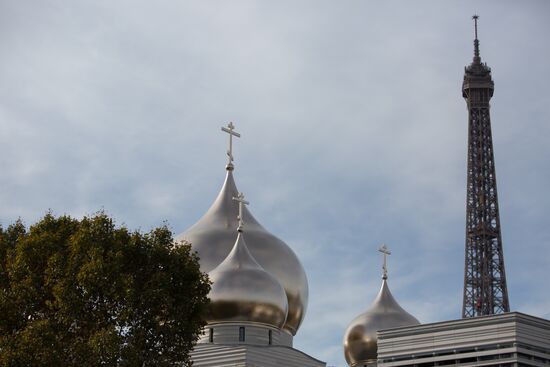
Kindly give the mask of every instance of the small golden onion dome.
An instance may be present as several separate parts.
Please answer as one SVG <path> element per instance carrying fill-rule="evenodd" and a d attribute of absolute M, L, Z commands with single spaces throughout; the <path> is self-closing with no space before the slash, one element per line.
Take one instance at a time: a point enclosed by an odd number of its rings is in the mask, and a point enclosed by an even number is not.
<path fill-rule="evenodd" d="M 282 328 L 285 322 L 288 310 L 287 298 L 284 290 L 277 279 L 263 269 L 254 259 L 248 250 L 242 234 L 239 232 L 233 248 L 225 260 L 208 274 L 212 283 L 211 290 L 209 294 L 210 303 L 206 321 L 210 323 L 239 321 L 256 322 Z"/>
<path fill-rule="evenodd" d="M 416 325 L 420 322 L 413 316 L 404 310 L 396 301 L 392 295 L 388 287 L 386 277 L 384 277 L 381 288 L 376 298 L 368 310 L 355 318 L 350 324 L 345 332 L 344 341 L 344 350 L 345 358 L 349 366 L 362 366 L 376 362 L 377 356 L 377 331 L 401 326 Z"/>
<path fill-rule="evenodd" d="M 247 246 L 252 256 L 263 269 L 275 277 L 285 290 L 288 303 L 288 314 L 283 329 L 289 333 L 295 335 L 305 315 L 308 301 L 308 282 L 304 269 L 296 255 L 288 245 L 265 229 L 253 216 L 245 206 L 243 210 L 243 219 L 246 224 L 246 230 Z M 238 225 L 238 203 L 231 199 L 239 194 L 232 174 L 233 166 L 228 164 L 226 179 L 218 196 L 210 208 L 201 219 L 185 232 L 176 237 L 177 241 L 190 241 L 193 250 L 198 253 L 201 271 L 208 273 L 218 266 L 228 255 L 232 248 L 235 240 L 235 229 Z"/>

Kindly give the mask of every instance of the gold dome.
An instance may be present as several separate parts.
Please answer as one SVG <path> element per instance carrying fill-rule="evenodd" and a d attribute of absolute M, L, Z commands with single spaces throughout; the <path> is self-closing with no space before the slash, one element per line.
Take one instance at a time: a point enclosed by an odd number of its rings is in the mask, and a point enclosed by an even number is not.
<path fill-rule="evenodd" d="M 387 284 L 386 276 L 384 277 L 381 288 L 376 298 L 367 311 L 356 317 L 350 324 L 345 332 L 344 341 L 344 352 L 347 363 L 351 366 L 360 366 L 375 362 L 377 357 L 377 331 L 401 326 L 416 325 L 420 322 L 413 316 L 404 310 L 396 301 L 392 295 Z"/>
<path fill-rule="evenodd" d="M 305 315 L 308 299 L 308 282 L 304 269 L 294 252 L 281 240 L 266 230 L 252 215 L 246 207 L 243 210 L 243 219 L 246 224 L 247 247 L 251 255 L 264 270 L 275 277 L 285 290 L 288 304 L 288 313 L 283 329 L 290 333 L 295 335 Z M 223 186 L 218 196 L 210 208 L 202 218 L 189 229 L 176 237 L 177 241 L 190 241 L 193 250 L 197 251 L 202 272 L 210 272 L 220 264 L 227 257 L 233 246 L 235 238 L 235 230 L 238 224 L 238 203 L 231 199 L 239 194 L 232 173 L 233 165 L 228 165 L 226 178 Z"/>
<path fill-rule="evenodd" d="M 209 274 L 212 285 L 209 295 L 210 301 L 209 310 L 206 322 L 213 323 L 228 321 L 241 321 L 256 322 L 270 325 L 281 329 L 285 322 L 288 310 L 287 298 L 284 290 L 277 279 L 263 269 L 254 259 L 247 248 L 242 233 L 238 233 L 236 242 L 228 256 L 213 270 Z"/>

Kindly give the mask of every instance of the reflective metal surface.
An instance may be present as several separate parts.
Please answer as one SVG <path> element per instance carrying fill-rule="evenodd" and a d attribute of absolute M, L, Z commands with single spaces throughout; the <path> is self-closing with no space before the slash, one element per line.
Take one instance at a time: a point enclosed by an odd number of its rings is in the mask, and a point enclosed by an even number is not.
<path fill-rule="evenodd" d="M 344 341 L 344 352 L 347 363 L 351 366 L 357 366 L 367 364 L 375 361 L 377 357 L 377 331 L 395 327 L 420 324 L 416 318 L 405 311 L 396 301 L 393 297 L 388 287 L 386 279 L 383 279 L 382 285 L 377 297 L 366 312 L 356 317 L 350 324 L 345 332 Z"/>
<path fill-rule="evenodd" d="M 207 318 L 207 322 L 240 321 L 258 322 L 271 325 L 281 329 L 285 322 L 288 310 L 287 298 L 283 288 L 276 278 L 264 270 L 253 258 L 247 248 L 242 233 L 239 233 L 233 248 L 225 260 L 209 273 L 210 280 L 213 282 L 209 297 L 211 301 Z"/>
<path fill-rule="evenodd" d="M 243 218 L 246 228 L 247 247 L 255 260 L 268 272 L 276 278 L 285 290 L 288 302 L 288 314 L 283 329 L 295 335 L 305 315 L 308 299 L 308 284 L 305 272 L 300 262 L 292 250 L 281 240 L 270 233 L 255 219 L 247 208 L 243 208 Z M 208 273 L 224 260 L 232 248 L 235 240 L 235 229 L 238 225 L 238 205 L 232 198 L 238 195 L 232 172 L 233 166 L 228 164 L 226 180 L 217 198 L 205 215 L 187 231 L 175 238 L 179 241 L 189 241 L 200 258 L 201 270 Z"/>

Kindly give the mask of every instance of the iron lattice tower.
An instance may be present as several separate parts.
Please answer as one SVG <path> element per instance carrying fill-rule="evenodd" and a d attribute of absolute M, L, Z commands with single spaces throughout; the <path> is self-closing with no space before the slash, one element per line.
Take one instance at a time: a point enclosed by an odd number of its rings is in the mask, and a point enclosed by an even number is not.
<path fill-rule="evenodd" d="M 474 16 L 475 33 L 473 62 L 466 67 L 462 89 L 463 95 L 467 103 L 469 117 L 468 123 L 467 191 L 464 289 L 462 318 L 509 312 L 509 305 L 505 273 L 499 215 L 496 178 L 490 118 L 490 100 L 493 95 L 494 85 L 491 75 L 491 70 L 486 64 L 481 62 L 477 32 L 477 22 L 478 16 Z"/>

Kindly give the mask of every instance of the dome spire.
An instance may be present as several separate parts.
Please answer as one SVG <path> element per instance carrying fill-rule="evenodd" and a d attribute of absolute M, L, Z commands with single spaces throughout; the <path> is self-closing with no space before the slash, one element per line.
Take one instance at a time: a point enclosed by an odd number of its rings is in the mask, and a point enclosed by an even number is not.
<path fill-rule="evenodd" d="M 384 257 L 382 284 L 379 292 L 375 299 L 366 312 L 362 313 L 352 320 L 347 329 L 344 336 L 344 356 L 349 366 L 354 367 L 376 365 L 378 342 L 378 337 L 377 332 L 381 330 L 404 326 L 416 325 L 420 322 L 400 306 L 390 291 L 387 280 L 387 256 L 392 254 L 384 243 L 378 250 Z"/>
<path fill-rule="evenodd" d="M 237 238 L 230 252 L 222 262 L 208 274 L 212 284 L 209 295 L 210 303 L 205 320 L 210 324 L 229 322 L 253 322 L 265 324 L 282 329 L 285 323 L 288 313 L 288 302 L 285 290 L 278 280 L 264 269 L 256 260 L 250 252 L 245 242 L 243 230 L 243 206 L 249 203 L 244 200 L 244 194 L 241 193 L 231 199 L 239 203 L 238 228 Z"/>
<path fill-rule="evenodd" d="M 238 223 L 238 229 L 237 227 L 238 232 L 242 233 L 243 231 L 244 226 L 243 213 L 243 205 L 249 205 L 248 201 L 244 200 L 244 195 L 241 191 L 241 193 L 239 193 L 237 197 L 232 197 L 233 200 L 237 201 L 239 206 Z"/>
<path fill-rule="evenodd" d="M 287 244 L 271 233 L 259 223 L 245 205 L 240 209 L 237 201 L 232 198 L 240 196 L 233 175 L 233 138 L 242 136 L 235 129 L 234 123 L 231 122 L 225 126 L 221 127 L 222 132 L 229 134 L 229 147 L 227 154 L 229 160 L 226 166 L 226 177 L 220 192 L 206 213 L 192 226 L 184 232 L 176 236 L 176 241 L 189 242 L 200 258 L 200 267 L 202 272 L 210 273 L 216 269 L 220 272 L 220 264 L 225 261 L 234 247 L 235 242 L 235 229 L 246 222 L 246 246 L 255 260 L 265 271 L 274 276 L 277 281 L 284 289 L 287 299 L 288 312 L 284 321 L 283 330 L 292 337 L 296 334 L 305 316 L 308 298 L 308 283 L 305 271 L 297 256 Z"/>
<path fill-rule="evenodd" d="M 474 33 L 475 37 L 474 42 L 474 56 L 473 61 L 478 64 L 482 62 L 481 61 L 479 49 L 478 30 L 477 24 L 479 16 L 477 15 L 473 15 L 472 18 L 474 21 Z"/>
<path fill-rule="evenodd" d="M 390 255 L 391 255 L 391 253 L 388 248 L 385 244 L 381 244 L 383 245 L 377 250 L 383 254 L 383 265 L 382 270 L 383 268 L 383 274 L 382 279 L 386 280 L 388 278 L 387 265 L 387 256 Z"/>
<path fill-rule="evenodd" d="M 234 131 L 235 127 L 233 123 L 229 122 L 226 129 L 226 127 L 221 127 L 221 131 L 228 133 L 229 137 L 229 149 L 227 150 L 228 160 L 228 165 L 227 163 L 226 168 L 229 172 L 230 171 L 234 169 L 233 161 L 232 146 L 232 140 L 233 136 L 240 138 L 241 134 Z"/>

